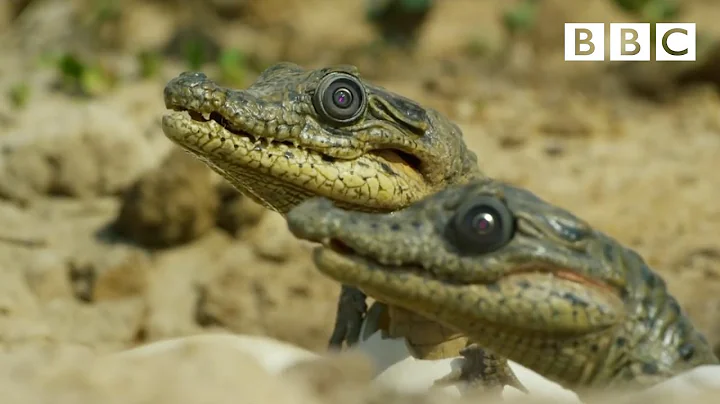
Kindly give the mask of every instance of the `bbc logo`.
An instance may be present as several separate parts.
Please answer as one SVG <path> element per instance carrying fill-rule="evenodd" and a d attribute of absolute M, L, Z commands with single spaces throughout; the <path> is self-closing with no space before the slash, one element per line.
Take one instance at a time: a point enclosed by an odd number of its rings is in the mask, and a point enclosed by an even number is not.
<path fill-rule="evenodd" d="M 651 61 L 651 23 L 610 23 L 609 52 L 611 61 Z M 696 23 L 657 23 L 655 31 L 655 61 L 696 61 Z M 565 61 L 604 61 L 606 56 L 605 47 L 605 23 L 565 23 Z"/>

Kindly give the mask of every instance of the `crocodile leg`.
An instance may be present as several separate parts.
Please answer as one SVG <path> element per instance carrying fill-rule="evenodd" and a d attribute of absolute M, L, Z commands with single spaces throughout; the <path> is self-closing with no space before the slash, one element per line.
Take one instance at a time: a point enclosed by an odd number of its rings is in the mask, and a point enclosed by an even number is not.
<path fill-rule="evenodd" d="M 464 359 L 463 365 L 446 376 L 435 381 L 435 386 L 442 387 L 461 382 L 466 382 L 471 390 L 494 395 L 500 395 L 505 385 L 513 387 L 527 394 L 528 390 L 519 380 L 510 367 L 507 361 L 500 357 L 474 343 L 471 343 L 459 352 Z"/>
<path fill-rule="evenodd" d="M 353 346 L 358 342 L 361 329 L 367 311 L 366 296 L 363 292 L 354 287 L 346 285 L 342 285 L 337 307 L 337 311 L 334 329 L 328 343 L 330 349 L 337 350 L 342 349 L 343 341 L 349 346 Z"/>
<path fill-rule="evenodd" d="M 471 342 L 462 334 L 409 310 L 376 301 L 368 311 L 365 320 L 364 338 L 377 331 L 381 331 L 384 338 L 404 338 L 408 349 L 414 358 L 424 360 L 435 360 L 455 357 L 459 355 L 463 357 L 462 366 L 436 381 L 435 388 L 458 384 L 466 386 L 466 394 L 474 395 L 478 394 L 496 396 L 502 393 L 504 386 L 510 386 L 527 393 L 527 390 L 515 375 L 507 360 Z"/>

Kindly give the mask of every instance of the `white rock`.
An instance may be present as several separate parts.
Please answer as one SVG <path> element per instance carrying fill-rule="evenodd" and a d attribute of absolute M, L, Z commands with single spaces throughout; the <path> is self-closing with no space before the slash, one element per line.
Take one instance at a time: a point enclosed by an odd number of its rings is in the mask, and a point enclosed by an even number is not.
<path fill-rule="evenodd" d="M 298 362 L 320 357 L 318 354 L 269 337 L 228 334 L 203 334 L 159 341 L 132 349 L 111 354 L 118 358 L 132 359 L 164 354 L 169 351 L 193 349 L 199 345 L 230 347 L 251 355 L 265 368 L 271 373 L 276 374 Z M 383 339 L 377 331 L 358 344 L 357 349 L 372 357 L 378 368 L 378 374 L 375 379 L 375 383 L 409 393 L 417 393 L 426 391 L 432 387 L 434 381 L 443 377 L 462 364 L 462 357 L 439 360 L 419 360 L 412 357 L 403 339 Z M 720 391 L 720 366 L 701 366 L 633 396 L 630 400 L 686 400 L 709 391 Z M 581 403 L 576 394 L 516 363 L 510 362 L 511 367 L 530 392 L 531 397 L 541 398 L 549 398 L 559 403 Z M 503 393 L 503 398 L 509 401 L 526 397 L 522 392 L 509 387 Z M 458 385 L 445 387 L 441 390 L 453 396 L 460 396 L 465 386 Z"/>
<path fill-rule="evenodd" d="M 123 357 L 129 359 L 136 357 L 145 357 L 165 353 L 169 351 L 191 349 L 200 345 L 209 345 L 230 347 L 251 355 L 265 368 L 271 373 L 276 374 L 298 362 L 318 357 L 319 355 L 299 347 L 268 337 L 217 333 L 219 334 L 205 334 L 162 340 L 124 351 L 112 354 L 116 357 Z"/>
<path fill-rule="evenodd" d="M 426 391 L 432 386 L 433 382 L 449 374 L 453 370 L 462 366 L 464 358 L 460 357 L 437 360 L 420 360 L 413 357 L 403 339 L 382 339 L 380 332 L 376 332 L 358 344 L 358 349 L 372 358 L 380 372 L 374 381 L 383 385 L 392 387 L 401 391 L 411 393 Z M 581 403 L 576 394 L 516 363 L 510 362 L 511 367 L 521 381 L 530 392 L 531 396 L 542 398 L 551 398 L 561 403 Z M 525 397 L 525 393 L 513 388 L 507 388 L 502 392 L 505 399 Z M 460 385 L 442 387 L 443 391 L 455 396 L 460 396 L 466 387 Z"/>

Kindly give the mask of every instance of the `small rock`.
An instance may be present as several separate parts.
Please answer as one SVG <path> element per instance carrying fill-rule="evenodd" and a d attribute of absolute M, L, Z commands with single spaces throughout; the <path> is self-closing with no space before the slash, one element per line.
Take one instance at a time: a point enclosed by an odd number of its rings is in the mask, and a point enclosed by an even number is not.
<path fill-rule="evenodd" d="M 148 278 L 151 268 L 151 262 L 148 255 L 138 251 L 125 256 L 125 259 L 106 269 L 99 271 L 95 279 L 93 291 L 92 295 L 95 302 L 141 296 L 145 294 L 147 287 Z"/>
<path fill-rule="evenodd" d="M 191 334 L 199 331 L 200 327 L 195 322 L 199 293 L 193 274 L 196 268 L 189 266 L 177 265 L 179 266 L 163 265 L 149 275 L 149 286 L 146 297 L 150 311 L 148 312 L 144 327 L 147 341 L 151 341 Z"/>
<path fill-rule="evenodd" d="M 196 319 L 201 316 L 199 307 L 201 298 L 201 287 L 218 272 L 223 270 L 219 260 L 222 255 L 234 247 L 233 241 L 225 232 L 215 231 L 202 238 L 185 246 L 164 251 L 156 255 L 154 260 L 154 270 L 148 275 L 148 287 L 145 297 L 148 307 L 145 329 L 147 340 L 155 340 L 191 334 L 202 331 Z"/>
<path fill-rule="evenodd" d="M 563 144 L 559 142 L 548 142 L 543 149 L 546 156 L 552 157 L 558 157 L 562 156 L 565 152 L 565 148 Z"/>
<path fill-rule="evenodd" d="M 73 293 L 76 299 L 85 302 L 91 302 L 94 288 L 96 273 L 92 265 L 82 264 L 72 261 L 71 260 L 69 275 Z"/>
<path fill-rule="evenodd" d="M 70 279 L 68 264 L 64 257 L 50 250 L 39 250 L 33 257 L 32 261 L 27 264 L 27 268 L 25 274 L 28 285 L 40 302 L 48 302 L 57 299 L 66 299 L 73 300 L 74 294 Z"/>
<path fill-rule="evenodd" d="M 510 133 L 508 132 L 501 135 L 498 140 L 499 147 L 506 150 L 519 149 L 527 143 L 527 135 L 522 135 L 515 133 Z"/>
<path fill-rule="evenodd" d="M 538 129 L 542 134 L 553 136 L 568 138 L 580 138 L 589 137 L 593 131 L 592 125 L 580 117 L 571 115 L 559 113 L 548 117 L 541 122 Z"/>
<path fill-rule="evenodd" d="M 179 346 L 131 355 L 100 355 L 82 351 L 58 355 L 43 355 L 33 352 L 25 354 L 23 360 L 9 360 L 4 356 L 0 356 L 0 388 L 3 392 L 3 402 L 14 403 L 71 403 L 76 404 L 111 403 L 138 404 L 143 403 L 166 404 L 187 404 L 210 403 L 216 404 L 257 403 L 292 404 L 319 404 L 327 402 L 308 394 L 306 387 L 270 374 L 256 359 L 257 355 L 250 354 L 232 344 L 194 343 L 190 341 Z M 25 369 L 27 363 L 35 364 L 34 368 Z"/>
<path fill-rule="evenodd" d="M 39 97 L 31 107 L 32 115 L 22 114 L 16 129 L 0 138 L 3 151 L 0 174 L 0 193 L 21 202 L 35 194 L 55 194 L 79 197 L 113 195 L 125 189 L 143 172 L 156 162 L 156 157 L 132 120 L 127 119 L 126 112 L 114 106 L 101 103 L 78 104 Z M 45 118 L 38 121 L 37 116 Z"/>
<path fill-rule="evenodd" d="M 144 289 L 145 277 L 136 270 L 141 269 L 146 269 L 148 264 L 147 252 L 130 245 L 99 245 L 92 243 L 83 243 L 69 261 L 70 267 L 70 277 L 75 295 L 78 300 L 86 302 L 109 300 L 118 297 L 131 297 L 140 295 Z"/>
<path fill-rule="evenodd" d="M 4 166 L 0 173 L 0 196 L 18 202 L 25 203 L 37 196 L 45 193 L 51 186 L 53 175 L 51 167 L 47 163 L 45 157 L 32 147 L 24 147 L 17 149 L 4 149 Z"/>
<path fill-rule="evenodd" d="M 76 301 L 56 300 L 43 307 L 43 317 L 53 332 L 53 338 L 63 341 L 99 346 L 108 344 L 126 346 L 132 344 L 141 328 L 145 313 L 145 305 L 141 298 L 110 301 L 88 305 Z"/>
<path fill-rule="evenodd" d="M 124 194 L 122 206 L 114 226 L 117 232 L 145 246 L 162 248 L 183 244 L 198 238 L 214 227 L 216 216 L 220 201 L 211 179 L 211 171 L 201 162 L 177 147 L 158 168 L 147 173 Z"/>
<path fill-rule="evenodd" d="M 218 212 L 217 223 L 219 227 L 227 231 L 234 236 L 238 237 L 251 227 L 257 224 L 268 210 L 260 204 L 253 201 L 252 199 L 241 194 L 230 185 L 222 181 L 218 188 L 222 196 L 223 201 Z"/>
<path fill-rule="evenodd" d="M 455 107 L 455 116 L 457 120 L 464 121 L 468 121 L 472 119 L 476 114 L 477 116 L 478 109 L 477 105 L 470 100 L 466 99 L 463 99 L 456 102 Z"/>
<path fill-rule="evenodd" d="M 339 288 L 337 283 L 322 274 L 316 269 L 304 244 L 297 243 L 299 250 L 291 258 L 282 263 L 261 259 L 248 243 L 234 243 L 223 249 L 218 261 L 210 264 L 215 274 L 204 283 L 203 294 L 197 308 L 198 319 L 203 321 L 203 327 L 222 325 L 224 329 L 242 333 L 260 334 L 287 341 L 312 350 L 326 349 L 326 342 L 334 320 Z M 262 221 L 273 215 L 269 213 Z"/>
<path fill-rule="evenodd" d="M 272 261 L 283 262 L 298 251 L 300 247 L 298 241 L 288 229 L 285 218 L 280 214 L 276 212 L 268 212 L 263 219 L 254 230 L 251 241 L 254 251 L 258 256 Z"/>
<path fill-rule="evenodd" d="M 0 270 L 0 316 L 5 316 L 9 317 L 18 316 L 33 316 L 38 310 L 39 306 L 38 301 L 30 289 L 21 271 L 7 269 L 5 270 Z"/>
<path fill-rule="evenodd" d="M 282 372 L 282 376 L 297 380 L 309 386 L 312 392 L 321 397 L 334 397 L 347 394 L 348 390 L 364 388 L 370 385 L 377 371 L 368 355 L 358 352 L 344 352 L 339 354 L 333 354 L 318 358 L 302 361 L 289 367 Z"/>
<path fill-rule="evenodd" d="M 199 303 L 197 312 L 198 318 L 204 326 L 217 325 L 222 325 L 236 332 L 257 333 L 262 333 L 260 313 L 264 310 L 260 307 L 265 304 L 263 278 L 256 279 L 260 264 L 256 263 L 252 249 L 248 245 L 240 244 L 234 246 L 226 252 L 222 265 L 222 271 L 209 280 L 203 291 L 203 297 Z M 271 270 L 271 268 L 266 268 L 265 262 L 262 269 Z"/>

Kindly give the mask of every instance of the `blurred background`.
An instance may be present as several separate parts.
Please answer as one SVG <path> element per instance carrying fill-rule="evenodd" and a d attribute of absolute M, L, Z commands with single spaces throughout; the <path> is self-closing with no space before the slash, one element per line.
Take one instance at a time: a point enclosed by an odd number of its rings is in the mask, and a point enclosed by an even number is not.
<path fill-rule="evenodd" d="M 714 344 L 720 342 L 720 136 L 719 68 L 720 6 L 715 0 L 660 1 L 626 0 L 342 0 L 2 0 L 0 12 L 0 346 L 9 350 L 47 341 L 84 344 L 102 353 L 160 339 L 218 330 L 267 335 L 323 352 L 333 324 L 338 286 L 314 270 L 307 246 L 291 238 L 283 219 L 240 196 L 201 163 L 179 151 L 162 135 L 163 85 L 183 70 L 201 70 L 225 85 L 241 88 L 250 84 L 261 70 L 281 60 L 312 67 L 341 63 L 358 65 L 364 78 L 445 113 L 461 126 L 485 173 L 530 189 L 542 197 L 570 210 L 642 254 L 661 273 L 692 318 Z M 569 63 L 563 61 L 563 22 L 676 21 L 698 23 L 698 62 L 694 63 Z"/>

